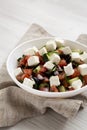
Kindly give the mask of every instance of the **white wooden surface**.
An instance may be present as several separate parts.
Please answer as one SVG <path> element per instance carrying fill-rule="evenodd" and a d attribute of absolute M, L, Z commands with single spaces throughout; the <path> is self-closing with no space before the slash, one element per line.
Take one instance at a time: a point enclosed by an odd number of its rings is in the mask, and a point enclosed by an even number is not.
<path fill-rule="evenodd" d="M 87 33 L 87 0 L 75 0 L 77 1 L 69 0 L 0 0 L 0 67 L 7 56 L 12 49 L 25 32 L 29 27 L 31 23 L 37 23 L 41 25 L 46 29 L 52 34 L 56 36 L 68 39 L 75 40 L 79 34 L 83 33 Z M 87 130 L 87 108 L 83 109 L 85 110 L 80 111 L 76 117 L 77 118 L 67 120 L 51 110 L 46 113 L 46 114 L 42 116 L 24 120 L 13 127 L 7 128 L 0 128 L 0 130 L 58 130 L 82 130 Z"/>

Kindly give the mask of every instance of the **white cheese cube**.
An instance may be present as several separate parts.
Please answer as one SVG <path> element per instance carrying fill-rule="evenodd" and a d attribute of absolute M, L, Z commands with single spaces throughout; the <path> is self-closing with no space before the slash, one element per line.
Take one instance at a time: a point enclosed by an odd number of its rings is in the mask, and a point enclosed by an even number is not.
<path fill-rule="evenodd" d="M 55 40 L 57 47 L 61 47 L 65 45 L 64 40 L 57 38 L 55 38 Z"/>
<path fill-rule="evenodd" d="M 67 76 L 69 76 L 73 74 L 74 72 L 74 70 L 72 66 L 72 63 L 70 63 L 66 66 L 64 66 L 64 70 Z"/>
<path fill-rule="evenodd" d="M 14 74 L 16 76 L 23 73 L 21 68 L 19 67 L 15 69 Z"/>
<path fill-rule="evenodd" d="M 84 53 L 80 55 L 82 62 L 83 60 L 86 64 L 87 62 L 87 53 L 85 51 Z"/>
<path fill-rule="evenodd" d="M 78 89 L 82 87 L 82 82 L 79 78 L 78 80 L 73 81 L 71 85 L 74 89 Z"/>
<path fill-rule="evenodd" d="M 45 63 L 44 66 L 45 67 L 49 70 L 53 69 L 53 68 L 55 65 L 50 61 L 49 61 Z"/>
<path fill-rule="evenodd" d="M 34 45 L 34 47 L 26 49 L 24 52 L 24 55 L 32 55 L 30 56 L 34 55 L 36 54 L 34 53 L 38 52 L 38 50 Z"/>
<path fill-rule="evenodd" d="M 81 59 L 80 54 L 77 52 L 72 52 L 71 55 L 72 60 L 79 62 Z"/>
<path fill-rule="evenodd" d="M 34 51 L 35 53 L 39 51 L 38 50 L 37 47 L 33 46 Z"/>
<path fill-rule="evenodd" d="M 39 52 L 40 55 L 43 55 L 47 53 L 47 51 L 45 47 L 44 47 L 40 49 Z"/>
<path fill-rule="evenodd" d="M 46 47 L 48 51 L 52 51 L 56 49 L 57 46 L 54 40 L 51 40 L 46 43 Z"/>
<path fill-rule="evenodd" d="M 50 79 L 50 86 L 54 86 L 52 85 L 59 86 L 60 84 L 59 77 L 57 76 L 51 76 Z"/>
<path fill-rule="evenodd" d="M 65 46 L 67 47 L 63 47 L 62 50 L 64 54 L 71 54 L 72 52 L 69 46 Z"/>
<path fill-rule="evenodd" d="M 87 75 L 87 64 L 81 64 L 83 65 L 79 65 L 78 68 L 81 74 L 81 75 L 85 76 L 83 75 Z"/>
<path fill-rule="evenodd" d="M 28 62 L 28 66 L 34 66 L 40 63 L 39 58 L 38 56 L 32 56 L 26 61 Z"/>
<path fill-rule="evenodd" d="M 54 63 L 58 64 L 60 61 L 60 56 L 59 55 L 54 53 L 54 54 L 51 55 L 50 60 L 51 61 Z"/>
<path fill-rule="evenodd" d="M 33 86 L 35 83 L 36 82 L 32 79 L 24 78 L 23 84 L 32 88 L 33 88 Z"/>

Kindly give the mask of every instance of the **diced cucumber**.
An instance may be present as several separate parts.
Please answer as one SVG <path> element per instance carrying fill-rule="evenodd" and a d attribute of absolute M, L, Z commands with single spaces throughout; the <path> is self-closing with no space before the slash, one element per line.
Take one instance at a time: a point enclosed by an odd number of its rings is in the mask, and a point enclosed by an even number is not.
<path fill-rule="evenodd" d="M 79 54 L 83 54 L 83 51 L 79 49 L 73 49 L 72 52 L 78 52 Z"/>
<path fill-rule="evenodd" d="M 53 52 L 49 52 L 47 53 L 49 57 L 53 54 L 55 53 L 58 54 L 56 51 L 51 51 Z"/>
<path fill-rule="evenodd" d="M 46 62 L 50 60 L 51 55 L 55 53 L 58 54 L 57 52 L 53 51 L 51 52 L 49 52 L 43 55 L 44 62 Z"/>
<path fill-rule="evenodd" d="M 65 92 L 66 90 L 64 86 L 62 85 L 63 86 L 59 86 L 58 88 L 60 92 Z"/>
<path fill-rule="evenodd" d="M 75 77 L 75 78 L 69 80 L 70 85 L 75 81 L 79 79 L 79 77 Z"/>
<path fill-rule="evenodd" d="M 65 46 L 62 46 L 58 48 L 58 50 L 62 50 Z"/>
<path fill-rule="evenodd" d="M 49 84 L 47 83 L 41 83 L 39 86 L 39 88 L 44 87 L 49 87 Z"/>
<path fill-rule="evenodd" d="M 33 70 L 34 73 L 38 73 L 41 68 L 42 67 L 38 66 Z"/>
<path fill-rule="evenodd" d="M 55 65 L 51 71 L 53 72 L 57 70 L 57 67 Z"/>

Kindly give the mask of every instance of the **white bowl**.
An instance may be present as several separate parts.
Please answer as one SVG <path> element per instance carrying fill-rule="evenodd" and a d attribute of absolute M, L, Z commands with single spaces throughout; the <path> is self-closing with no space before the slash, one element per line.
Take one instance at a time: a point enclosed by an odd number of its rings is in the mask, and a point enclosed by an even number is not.
<path fill-rule="evenodd" d="M 15 77 L 14 72 L 15 69 L 17 65 L 17 59 L 23 55 L 24 50 L 30 47 L 35 46 L 38 48 L 42 47 L 48 40 L 54 39 L 53 37 L 50 37 L 46 38 L 42 38 L 28 41 L 24 43 L 23 43 L 15 48 L 10 54 L 8 57 L 7 62 L 7 69 L 10 76 L 17 85 L 28 92 L 29 92 L 36 95 L 45 97 L 49 97 L 54 98 L 52 97 L 66 98 L 74 96 L 83 92 L 87 90 L 87 85 L 79 89 L 67 92 L 47 92 L 41 91 L 34 89 L 33 89 L 28 86 L 26 86 L 18 81 L 17 80 Z M 82 50 L 85 51 L 87 50 L 87 46 L 82 44 L 81 43 L 67 40 L 65 40 L 65 44 L 69 46 L 73 49 L 77 48 Z"/>

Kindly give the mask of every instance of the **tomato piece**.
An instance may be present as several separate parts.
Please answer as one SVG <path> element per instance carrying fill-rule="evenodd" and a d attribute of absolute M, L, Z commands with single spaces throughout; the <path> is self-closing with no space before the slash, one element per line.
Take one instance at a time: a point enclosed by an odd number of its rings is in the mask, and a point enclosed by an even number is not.
<path fill-rule="evenodd" d="M 62 82 L 63 86 L 67 88 L 69 85 L 69 84 L 66 79 L 63 79 Z"/>
<path fill-rule="evenodd" d="M 84 83 L 86 86 L 87 82 L 87 75 L 84 75 L 83 78 Z"/>
<path fill-rule="evenodd" d="M 32 75 L 32 69 L 23 69 L 23 71 L 24 73 L 30 75 L 28 76 Z"/>
<path fill-rule="evenodd" d="M 58 92 L 58 90 L 56 86 L 54 85 L 50 87 L 50 91 L 53 92 Z"/>
<path fill-rule="evenodd" d="M 62 61 L 61 59 L 58 65 L 61 67 L 68 65 L 67 64 L 66 60 L 62 59 Z"/>
<path fill-rule="evenodd" d="M 65 77 L 65 72 L 63 72 L 58 75 L 58 76 L 60 80 L 63 80 Z"/>
<path fill-rule="evenodd" d="M 39 72 L 39 73 L 43 73 L 47 71 L 48 70 L 44 67 L 41 67 L 40 71 Z"/>
<path fill-rule="evenodd" d="M 27 61 L 30 57 L 30 55 L 27 55 L 24 57 L 25 61 Z"/>
<path fill-rule="evenodd" d="M 18 66 L 20 66 L 21 67 L 26 65 L 27 61 L 30 56 L 25 56 L 19 61 Z"/>
<path fill-rule="evenodd" d="M 18 66 L 20 66 L 21 67 L 25 65 L 26 63 L 24 58 L 22 58 L 18 64 Z"/>
<path fill-rule="evenodd" d="M 19 82 L 23 82 L 22 75 L 24 74 L 20 74 L 16 76 L 16 78 Z"/>
<path fill-rule="evenodd" d="M 16 78 L 19 82 L 23 82 L 24 78 L 30 78 L 30 75 L 26 73 L 22 73 L 24 74 L 20 74 L 16 76 Z"/>
<path fill-rule="evenodd" d="M 30 78 L 30 76 L 26 73 L 27 74 L 22 74 L 21 79 L 24 80 L 24 78 Z"/>
<path fill-rule="evenodd" d="M 70 77 L 70 78 L 74 78 L 80 76 L 80 73 L 78 69 L 76 68 L 75 67 L 74 72 Z"/>
<path fill-rule="evenodd" d="M 44 82 L 49 82 L 49 79 L 46 77 L 44 77 Z"/>
<path fill-rule="evenodd" d="M 63 54 L 63 51 L 58 49 L 58 50 L 55 51 L 59 54 Z"/>
<path fill-rule="evenodd" d="M 39 53 L 38 51 L 35 55 L 39 57 L 40 64 L 42 64 L 43 66 L 44 62 L 43 58 Z"/>
<path fill-rule="evenodd" d="M 69 91 L 75 90 L 73 87 L 71 87 L 70 86 Z"/>

